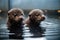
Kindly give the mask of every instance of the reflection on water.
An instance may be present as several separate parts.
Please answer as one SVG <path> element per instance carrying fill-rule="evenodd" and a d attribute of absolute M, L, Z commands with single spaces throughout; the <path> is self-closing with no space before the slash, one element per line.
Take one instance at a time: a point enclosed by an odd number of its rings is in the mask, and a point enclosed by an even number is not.
<path fill-rule="evenodd" d="M 39 37 L 37 38 L 26 38 L 23 40 L 48 40 L 44 37 Z"/>
<path fill-rule="evenodd" d="M 33 34 L 29 29 L 29 27 L 23 27 L 23 35 L 21 35 L 25 38 L 22 40 L 60 40 L 60 30 L 59 32 L 60 28 L 60 18 L 59 20 L 56 16 L 48 15 L 47 14 L 47 19 L 46 20 L 42 22 L 40 26 L 46 29 L 47 30 L 43 33 L 45 34 L 41 34 L 43 35 L 41 38 L 41 35 L 37 29 L 37 31 L 33 30 Z M 9 33 L 8 34 L 9 30 L 7 30 L 7 28 L 4 20 L 6 19 L 0 19 L 0 39 L 9 39 L 9 35 L 12 34 L 13 35 L 15 33 Z M 2 22 L 4 23 L 1 23 Z M 35 31 L 35 32 L 34 33 L 34 31 Z M 38 33 L 37 34 L 37 32 L 38 32 Z"/>
<path fill-rule="evenodd" d="M 33 38 L 44 37 L 44 34 L 43 36 L 37 28 L 37 30 L 33 29 L 31 29 L 28 27 L 24 27 L 23 30 L 23 34 L 24 32 L 23 36 L 27 38 L 28 37 Z"/>

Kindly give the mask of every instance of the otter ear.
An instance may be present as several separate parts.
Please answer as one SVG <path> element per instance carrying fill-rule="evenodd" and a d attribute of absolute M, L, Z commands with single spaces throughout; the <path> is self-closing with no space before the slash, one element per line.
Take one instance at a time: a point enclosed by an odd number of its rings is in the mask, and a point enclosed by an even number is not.
<path fill-rule="evenodd" d="M 9 12 L 8 15 L 10 15 Z"/>
<path fill-rule="evenodd" d="M 10 14 L 9 10 L 8 12 L 8 16 Z"/>
<path fill-rule="evenodd" d="M 44 21 L 45 20 L 45 16 L 42 16 L 41 19 L 41 21 Z"/>

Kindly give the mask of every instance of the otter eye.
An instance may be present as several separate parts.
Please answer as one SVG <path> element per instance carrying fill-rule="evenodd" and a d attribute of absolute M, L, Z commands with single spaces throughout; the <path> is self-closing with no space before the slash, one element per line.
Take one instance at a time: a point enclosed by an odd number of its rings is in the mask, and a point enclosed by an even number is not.
<path fill-rule="evenodd" d="M 15 16 L 17 16 L 17 14 L 12 14 Z"/>
<path fill-rule="evenodd" d="M 40 14 L 36 15 L 36 16 L 40 16 L 38 15 Z"/>
<path fill-rule="evenodd" d="M 30 14 L 29 17 L 31 16 Z"/>
<path fill-rule="evenodd" d="M 21 15 L 23 15 L 22 13 Z"/>

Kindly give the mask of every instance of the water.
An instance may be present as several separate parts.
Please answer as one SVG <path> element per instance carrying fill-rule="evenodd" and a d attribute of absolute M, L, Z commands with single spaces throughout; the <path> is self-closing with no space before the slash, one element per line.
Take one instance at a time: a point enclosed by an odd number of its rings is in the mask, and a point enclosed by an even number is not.
<path fill-rule="evenodd" d="M 42 34 L 42 35 L 44 36 L 40 36 L 41 34 L 39 33 L 36 32 L 32 33 L 30 32 L 29 27 L 23 27 L 23 35 L 21 35 L 25 38 L 21 40 L 60 40 L 60 30 L 59 32 L 60 28 L 60 18 L 59 20 L 58 16 L 54 15 L 46 15 L 47 19 L 46 20 L 42 22 L 40 26 L 46 29 L 45 34 Z M 7 29 L 6 24 L 6 20 L 8 20 L 4 17 L 1 18 L 0 16 L 0 39 L 5 39 L 3 40 L 8 39 L 9 39 L 9 34 L 11 33 L 7 33 L 10 31 L 8 30 Z M 12 32 L 12 34 L 13 34 L 13 33 Z"/>

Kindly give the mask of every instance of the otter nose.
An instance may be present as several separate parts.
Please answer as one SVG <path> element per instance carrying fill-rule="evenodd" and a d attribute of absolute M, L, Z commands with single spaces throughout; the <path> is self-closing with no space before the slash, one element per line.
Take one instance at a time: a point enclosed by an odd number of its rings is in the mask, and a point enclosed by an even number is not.
<path fill-rule="evenodd" d="M 19 16 L 19 19 L 24 19 L 24 17 L 23 16 Z"/>
<path fill-rule="evenodd" d="M 45 16 L 42 16 L 41 19 L 41 21 L 44 21 L 45 20 Z"/>

